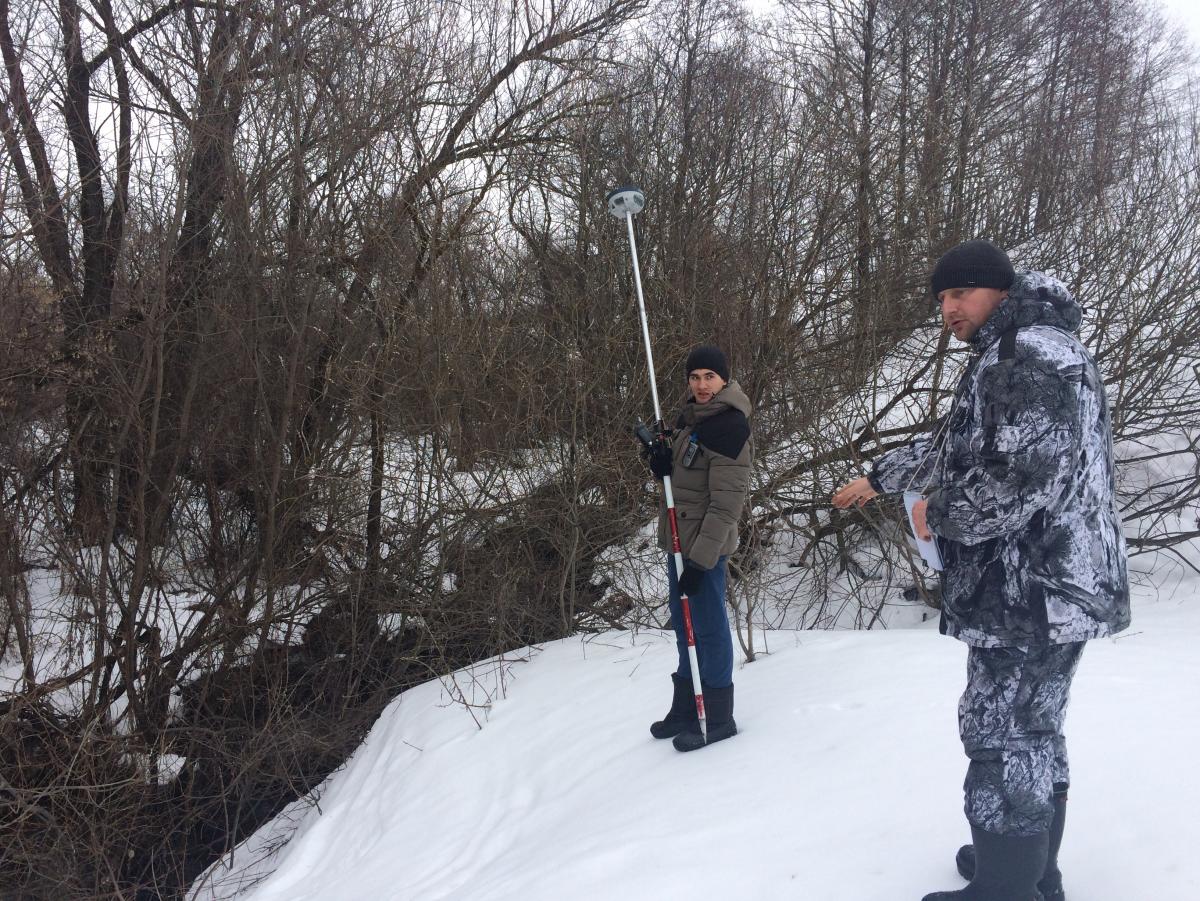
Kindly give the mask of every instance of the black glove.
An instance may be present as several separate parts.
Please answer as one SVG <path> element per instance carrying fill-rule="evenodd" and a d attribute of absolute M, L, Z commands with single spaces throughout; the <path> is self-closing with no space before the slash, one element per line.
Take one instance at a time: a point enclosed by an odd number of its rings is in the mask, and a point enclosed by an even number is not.
<path fill-rule="evenodd" d="M 660 437 L 645 447 L 643 453 L 654 476 L 658 479 L 671 476 L 673 472 L 673 449 L 668 439 Z"/>
<path fill-rule="evenodd" d="M 683 573 L 679 576 L 678 581 L 679 588 L 682 595 L 690 597 L 700 588 L 706 570 L 689 560 L 685 560 Z"/>

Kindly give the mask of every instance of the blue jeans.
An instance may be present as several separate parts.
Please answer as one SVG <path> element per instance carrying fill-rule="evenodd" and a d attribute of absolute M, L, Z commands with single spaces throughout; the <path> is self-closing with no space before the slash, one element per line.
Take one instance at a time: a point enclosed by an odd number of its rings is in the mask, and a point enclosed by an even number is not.
<path fill-rule="evenodd" d="M 700 588 L 689 598 L 689 602 L 702 685 L 711 688 L 723 688 L 732 685 L 733 661 L 733 646 L 725 602 L 726 556 L 721 556 L 713 568 L 704 573 Z M 679 658 L 678 675 L 691 679 L 691 674 L 686 633 L 673 555 L 668 555 L 667 565 L 669 578 L 670 606 L 671 619 L 676 635 Z"/>

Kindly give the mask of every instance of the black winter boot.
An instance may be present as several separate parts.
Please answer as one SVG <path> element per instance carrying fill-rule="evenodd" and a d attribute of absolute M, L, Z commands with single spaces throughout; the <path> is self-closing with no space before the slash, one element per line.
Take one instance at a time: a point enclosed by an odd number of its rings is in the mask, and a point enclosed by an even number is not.
<path fill-rule="evenodd" d="M 1056 784 L 1054 790 L 1055 811 L 1049 834 L 1049 842 L 1047 863 L 1042 877 L 1039 881 L 1038 885 L 1045 901 L 1066 901 L 1061 872 L 1058 866 L 1058 856 L 1064 833 L 1067 802 L 1067 785 Z"/>
<path fill-rule="evenodd" d="M 707 743 L 700 733 L 698 719 L 694 717 L 688 727 L 674 738 L 673 744 L 676 750 L 683 752 L 695 750 L 715 742 L 731 737 L 738 732 L 733 716 L 734 688 L 732 684 L 724 688 L 703 687 L 706 715 Z"/>
<path fill-rule="evenodd" d="M 973 846 L 976 862 L 975 873 L 969 885 L 958 891 L 932 893 L 922 901 L 1027 901 L 1040 901 L 1041 897 L 1036 885 L 1046 866 L 1050 833 L 1042 833 L 1032 836 L 1010 836 L 995 834 L 972 825 Z"/>
<path fill-rule="evenodd" d="M 1064 783 L 1056 783 L 1054 787 L 1054 814 L 1050 829 L 1047 861 L 1045 870 L 1038 883 L 1038 887 L 1045 901 L 1065 901 L 1066 897 L 1063 885 L 1061 872 L 1058 866 L 1058 856 L 1064 833 L 1068 786 Z M 966 879 L 972 879 L 975 871 L 975 853 L 973 845 L 968 844 L 961 847 L 956 856 L 956 866 L 960 874 Z"/>
<path fill-rule="evenodd" d="M 662 720 L 653 723 L 650 728 L 652 736 L 657 739 L 672 738 L 690 727 L 698 728 L 698 721 L 691 679 L 674 672 L 671 677 L 673 682 L 673 698 L 670 710 Z"/>

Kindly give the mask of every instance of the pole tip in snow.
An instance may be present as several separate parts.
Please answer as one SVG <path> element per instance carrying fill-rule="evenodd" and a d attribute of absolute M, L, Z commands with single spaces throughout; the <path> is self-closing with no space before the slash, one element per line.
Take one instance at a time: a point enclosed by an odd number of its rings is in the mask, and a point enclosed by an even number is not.
<path fill-rule="evenodd" d="M 618 218 L 623 218 L 627 215 L 636 215 L 642 211 L 645 205 L 645 196 L 641 189 L 632 185 L 628 185 L 611 190 L 606 197 L 606 205 L 610 214 Z"/>

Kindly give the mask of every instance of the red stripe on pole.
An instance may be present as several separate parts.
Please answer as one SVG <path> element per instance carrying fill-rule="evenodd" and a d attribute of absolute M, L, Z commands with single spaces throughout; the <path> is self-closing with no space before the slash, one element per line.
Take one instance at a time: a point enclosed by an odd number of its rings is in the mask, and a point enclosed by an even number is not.
<path fill-rule="evenodd" d="M 681 554 L 681 546 L 678 531 L 675 508 L 672 506 L 667 509 L 672 540 L 672 549 L 675 554 Z"/>
<path fill-rule="evenodd" d="M 695 642 L 691 616 L 690 611 L 690 605 L 688 597 L 681 595 L 681 600 L 686 630 L 687 644 L 690 646 L 695 646 Z"/>

